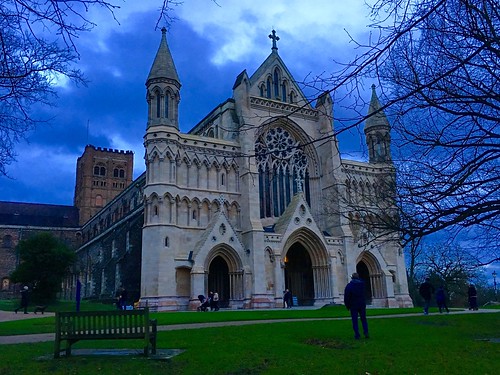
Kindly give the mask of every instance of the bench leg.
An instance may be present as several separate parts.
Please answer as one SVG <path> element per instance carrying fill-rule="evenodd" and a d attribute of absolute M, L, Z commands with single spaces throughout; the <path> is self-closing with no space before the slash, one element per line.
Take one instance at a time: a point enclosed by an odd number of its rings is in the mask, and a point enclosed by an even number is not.
<path fill-rule="evenodd" d="M 60 342 L 57 338 L 55 341 L 54 352 L 54 358 L 59 358 L 60 356 Z"/>

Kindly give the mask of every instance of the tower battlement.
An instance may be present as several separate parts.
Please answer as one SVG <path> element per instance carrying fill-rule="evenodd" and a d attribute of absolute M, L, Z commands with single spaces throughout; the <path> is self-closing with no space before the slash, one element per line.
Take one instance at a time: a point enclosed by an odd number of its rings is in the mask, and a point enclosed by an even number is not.
<path fill-rule="evenodd" d="M 107 152 L 123 154 L 133 154 L 133 151 L 129 150 L 121 150 L 103 147 L 97 147 L 89 144 L 86 146 L 86 150 L 87 148 L 91 148 L 96 151 Z"/>

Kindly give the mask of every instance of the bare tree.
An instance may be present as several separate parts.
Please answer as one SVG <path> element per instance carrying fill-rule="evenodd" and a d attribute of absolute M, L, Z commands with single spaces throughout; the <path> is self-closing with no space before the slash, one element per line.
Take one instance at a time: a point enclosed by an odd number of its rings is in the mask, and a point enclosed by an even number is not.
<path fill-rule="evenodd" d="M 359 86 L 363 79 L 378 79 L 383 92 L 380 99 L 385 105 L 380 109 L 390 116 L 392 124 L 393 160 L 397 169 L 397 204 L 401 218 L 387 223 L 393 229 L 399 228 L 404 243 L 445 230 L 456 238 L 465 231 L 475 236 L 476 240 L 485 240 L 479 245 L 477 264 L 486 264 L 500 260 L 500 132 L 500 8 L 495 0 L 380 0 L 372 8 L 374 34 L 379 36 L 366 45 L 358 44 L 360 55 L 328 80 L 334 89 L 343 84 L 351 85 L 353 89 Z M 367 117 L 358 119 L 357 124 Z"/>
<path fill-rule="evenodd" d="M 6 166 L 15 160 L 14 145 L 24 137 L 27 132 L 45 120 L 32 116 L 33 105 L 52 105 L 56 96 L 55 85 L 60 78 L 64 77 L 78 84 L 84 84 L 85 80 L 80 70 L 74 68 L 79 56 L 75 41 L 80 35 L 93 29 L 96 25 L 87 15 L 90 8 L 101 8 L 108 12 L 111 18 L 114 18 L 114 12 L 119 8 L 118 1 L 94 0 L 1 0 L 0 6 L 0 175 L 6 175 Z M 159 15 L 157 25 L 171 22 L 169 14 L 171 5 L 177 5 L 175 1 L 164 0 L 159 2 Z"/>

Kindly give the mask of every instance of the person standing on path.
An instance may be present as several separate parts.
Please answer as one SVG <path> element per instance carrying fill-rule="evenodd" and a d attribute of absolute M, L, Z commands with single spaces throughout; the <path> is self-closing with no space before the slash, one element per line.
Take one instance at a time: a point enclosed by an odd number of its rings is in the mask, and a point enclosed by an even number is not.
<path fill-rule="evenodd" d="M 344 295 L 344 303 L 346 307 L 350 312 L 352 321 L 352 325 L 356 340 L 360 339 L 360 336 L 358 324 L 358 315 L 359 315 L 362 325 L 365 338 L 369 338 L 367 318 L 366 317 L 366 305 L 364 283 L 359 277 L 358 273 L 353 273 L 350 281 L 345 288 Z"/>
<path fill-rule="evenodd" d="M 17 314 L 18 310 L 22 309 L 24 310 L 24 314 L 28 314 L 27 310 L 29 302 L 29 290 L 28 286 L 24 286 L 22 290 L 21 291 L 21 302 L 19 307 L 15 309 L 15 313 Z"/>
<path fill-rule="evenodd" d="M 293 304 L 293 299 L 292 294 L 289 289 L 286 289 L 283 297 L 284 301 L 284 308 L 286 305 L 286 308 L 291 308 Z"/>
<path fill-rule="evenodd" d="M 430 278 L 428 276 L 425 280 L 425 282 L 420 285 L 419 292 L 420 294 L 424 300 L 424 315 L 428 315 L 430 303 L 432 298 L 432 294 L 433 294 L 435 290 L 433 286 L 430 282 Z"/>
<path fill-rule="evenodd" d="M 446 294 L 444 288 L 445 287 L 441 285 L 438 289 L 436 293 L 436 302 L 438 306 L 440 314 L 441 312 L 442 314 L 443 310 L 446 310 L 447 313 L 449 313 L 449 310 L 446 303 Z"/>
<path fill-rule="evenodd" d="M 474 310 L 472 311 L 478 310 L 477 297 L 477 291 L 474 285 L 472 284 L 470 284 L 468 290 L 468 296 L 469 306 L 469 310 Z"/>

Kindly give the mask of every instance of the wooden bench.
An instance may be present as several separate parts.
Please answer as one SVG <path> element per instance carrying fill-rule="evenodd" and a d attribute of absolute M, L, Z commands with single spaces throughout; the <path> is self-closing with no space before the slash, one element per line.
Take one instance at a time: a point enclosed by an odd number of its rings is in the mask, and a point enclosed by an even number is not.
<path fill-rule="evenodd" d="M 147 308 L 142 310 L 97 311 L 73 312 L 57 312 L 56 315 L 54 358 L 59 358 L 61 351 L 61 342 L 66 340 L 65 352 L 67 356 L 71 355 L 71 346 L 76 342 L 82 340 L 123 339 L 140 339 L 144 340 L 144 355 L 148 357 L 150 347 L 152 354 L 156 354 L 156 346 L 157 324 L 156 320 L 149 320 L 149 311 Z"/>

